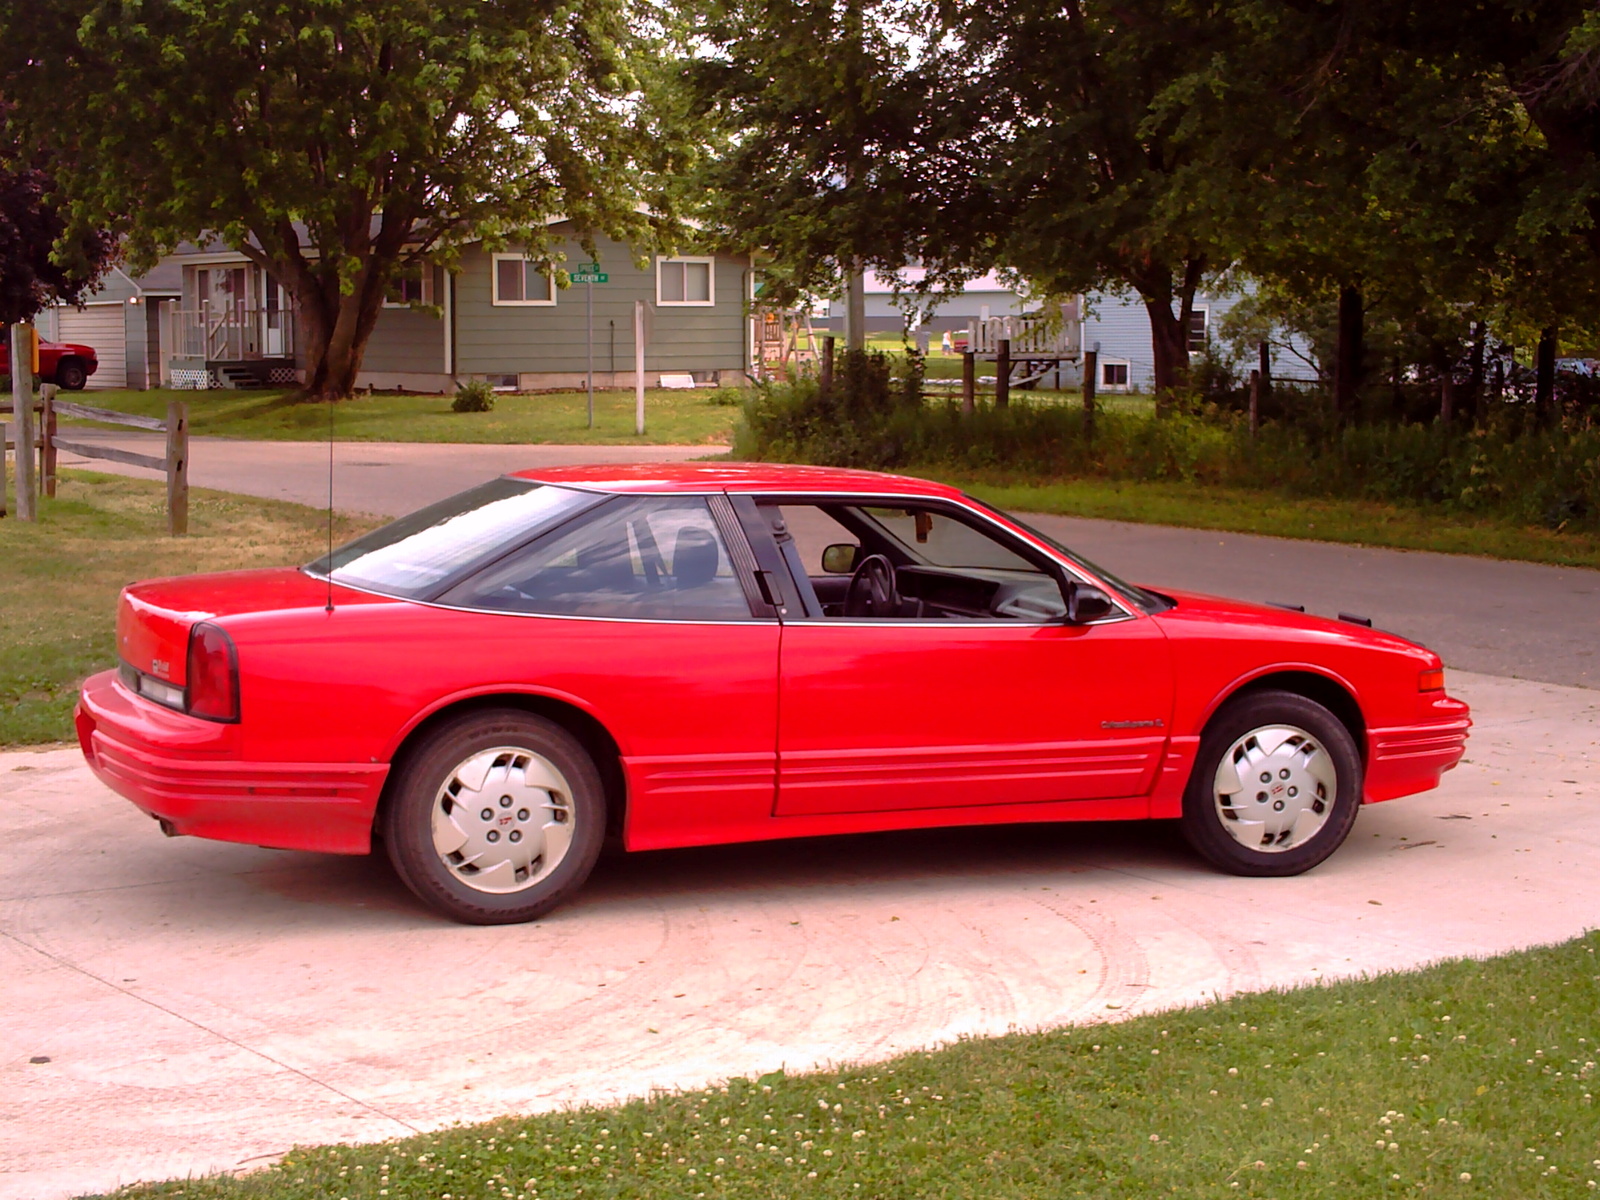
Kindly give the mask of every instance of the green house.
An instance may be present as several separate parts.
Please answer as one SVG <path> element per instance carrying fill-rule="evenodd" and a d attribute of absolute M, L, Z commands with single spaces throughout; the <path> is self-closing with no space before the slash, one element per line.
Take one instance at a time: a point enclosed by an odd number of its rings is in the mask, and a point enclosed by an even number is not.
<path fill-rule="evenodd" d="M 528 391 L 582 386 L 592 360 L 596 387 L 634 386 L 636 301 L 644 301 L 645 385 L 741 385 L 750 379 L 754 332 L 749 314 L 753 269 L 749 257 L 720 254 L 653 255 L 641 269 L 629 247 L 601 239 L 593 259 L 560 223 L 556 251 L 567 270 L 597 260 L 605 282 L 557 287 L 557 279 L 514 249 L 490 252 L 479 243 L 461 248 L 454 269 L 429 264 L 394 285 L 365 351 L 358 387 L 448 393 L 467 380 L 482 379 L 499 388 Z M 121 373 L 130 386 L 221 387 L 288 385 L 303 377 L 305 362 L 293 297 L 271 274 L 233 249 L 183 246 L 152 271 L 173 286 L 144 300 L 140 369 Z M 133 338 L 124 344 L 96 346 L 103 359 L 132 353 Z"/>

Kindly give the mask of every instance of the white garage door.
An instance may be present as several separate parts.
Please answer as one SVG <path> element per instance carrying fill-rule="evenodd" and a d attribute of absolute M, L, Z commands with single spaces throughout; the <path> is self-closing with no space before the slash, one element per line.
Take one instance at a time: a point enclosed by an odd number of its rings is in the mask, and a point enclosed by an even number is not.
<path fill-rule="evenodd" d="M 119 304 L 93 304 L 81 311 L 69 307 L 58 310 L 59 341 L 88 345 L 96 351 L 99 363 L 98 370 L 88 380 L 89 388 L 123 388 L 127 386 L 126 371 L 126 339 L 123 306 Z"/>

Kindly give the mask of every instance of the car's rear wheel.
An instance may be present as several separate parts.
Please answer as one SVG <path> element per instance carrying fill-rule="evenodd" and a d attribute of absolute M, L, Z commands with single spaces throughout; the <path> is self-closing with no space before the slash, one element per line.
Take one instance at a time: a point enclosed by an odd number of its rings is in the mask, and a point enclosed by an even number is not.
<path fill-rule="evenodd" d="M 1327 708 L 1299 694 L 1260 690 L 1225 705 L 1205 731 L 1185 796 L 1182 827 L 1187 840 L 1205 858 L 1228 872 L 1250 876 L 1284 876 L 1302 873 L 1326 859 L 1347 837 L 1357 815 L 1362 791 L 1362 763 L 1355 743 L 1347 727 Z"/>
<path fill-rule="evenodd" d="M 599 855 L 606 829 L 605 789 L 595 764 L 578 740 L 557 723 L 513 709 L 473 713 L 442 726 L 405 758 L 384 816 L 382 834 L 391 862 L 406 885 L 429 906 L 465 924 L 504 924 L 534 920 L 566 900 L 583 884 Z"/>
<path fill-rule="evenodd" d="M 87 374 L 85 367 L 78 359 L 69 357 L 58 361 L 55 373 L 55 382 L 59 388 L 69 391 L 80 391 L 86 386 Z"/>

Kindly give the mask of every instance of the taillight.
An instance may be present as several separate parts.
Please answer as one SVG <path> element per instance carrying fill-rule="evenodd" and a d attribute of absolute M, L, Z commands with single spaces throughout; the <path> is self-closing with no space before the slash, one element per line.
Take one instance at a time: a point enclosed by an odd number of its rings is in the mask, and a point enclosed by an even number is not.
<path fill-rule="evenodd" d="M 189 641 L 187 671 L 186 708 L 189 715 L 222 722 L 239 721 L 238 669 L 236 649 L 225 631 L 212 623 L 200 622 L 192 628 Z"/>
<path fill-rule="evenodd" d="M 1442 690 L 1445 685 L 1444 673 L 1443 669 L 1433 669 L 1420 672 L 1418 682 L 1418 688 L 1420 692 Z"/>

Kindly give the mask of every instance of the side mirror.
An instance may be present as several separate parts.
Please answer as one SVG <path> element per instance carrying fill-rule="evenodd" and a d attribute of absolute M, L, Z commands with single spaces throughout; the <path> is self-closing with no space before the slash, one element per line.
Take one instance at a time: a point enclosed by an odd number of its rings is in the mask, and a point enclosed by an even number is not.
<path fill-rule="evenodd" d="M 1109 596 L 1097 587 L 1070 581 L 1067 585 L 1067 623 L 1072 624 L 1085 624 L 1110 615 L 1113 610 L 1113 604 Z"/>
<path fill-rule="evenodd" d="M 854 571 L 859 550 L 857 545 L 841 543 L 827 546 L 823 551 L 821 558 L 821 566 L 823 571 L 830 574 L 849 574 Z"/>

